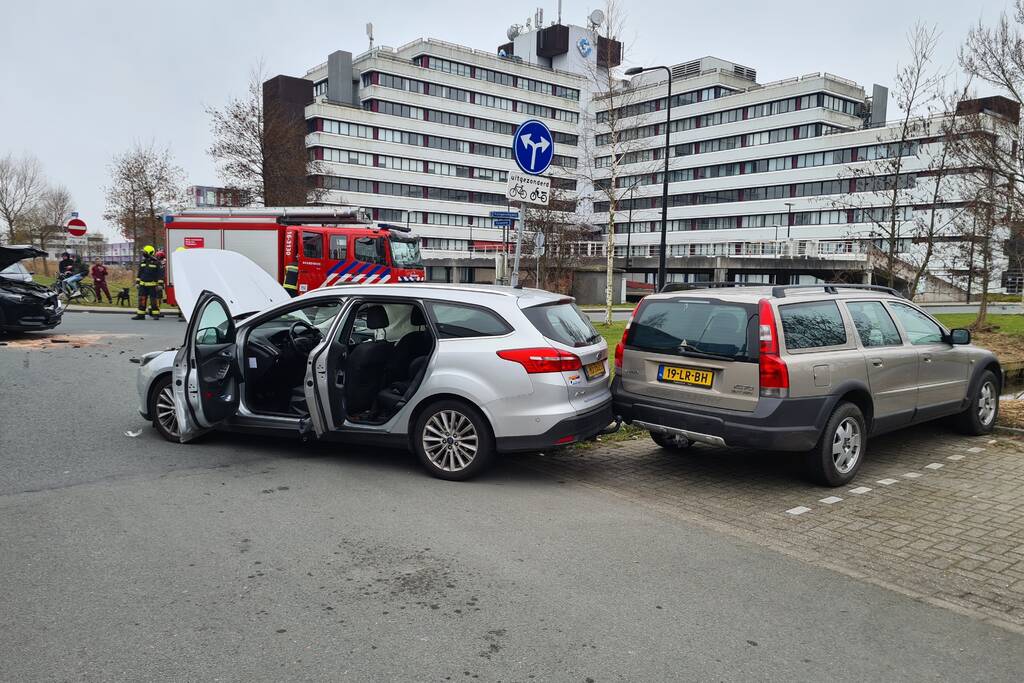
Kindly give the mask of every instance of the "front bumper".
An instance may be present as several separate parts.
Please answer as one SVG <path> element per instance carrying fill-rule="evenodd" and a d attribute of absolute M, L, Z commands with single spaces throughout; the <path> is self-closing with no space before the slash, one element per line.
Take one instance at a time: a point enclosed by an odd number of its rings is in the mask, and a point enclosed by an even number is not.
<path fill-rule="evenodd" d="M 0 319 L 0 328 L 9 331 L 22 331 L 45 330 L 51 329 L 59 325 L 62 321 L 65 306 L 59 303 L 48 305 L 41 302 L 29 304 L 24 303 L 4 305 L 3 315 Z"/>
<path fill-rule="evenodd" d="M 746 412 L 686 404 L 650 397 L 625 391 L 617 378 L 612 385 L 614 413 L 628 423 L 640 422 L 644 428 L 668 427 L 664 431 L 711 444 L 783 451 L 804 451 L 813 448 L 817 442 L 835 402 L 834 396 L 777 399 L 761 397 L 754 411 Z"/>
<path fill-rule="evenodd" d="M 496 439 L 497 450 L 504 453 L 511 452 L 537 451 L 587 440 L 597 435 L 614 421 L 611 399 L 597 407 L 588 411 L 560 421 L 545 432 L 537 435 L 502 437 Z"/>

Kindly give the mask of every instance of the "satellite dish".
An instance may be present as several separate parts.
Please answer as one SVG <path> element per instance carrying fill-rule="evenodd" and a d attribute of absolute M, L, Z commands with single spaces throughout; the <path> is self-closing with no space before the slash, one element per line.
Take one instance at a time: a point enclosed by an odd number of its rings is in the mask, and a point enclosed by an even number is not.
<path fill-rule="evenodd" d="M 517 24 L 512 24 L 507 30 L 506 34 L 508 39 L 512 41 L 521 34 L 522 27 Z"/>
<path fill-rule="evenodd" d="M 589 20 L 594 26 L 598 26 L 602 24 L 605 19 L 605 15 L 603 11 L 599 9 L 595 9 L 589 16 Z"/>

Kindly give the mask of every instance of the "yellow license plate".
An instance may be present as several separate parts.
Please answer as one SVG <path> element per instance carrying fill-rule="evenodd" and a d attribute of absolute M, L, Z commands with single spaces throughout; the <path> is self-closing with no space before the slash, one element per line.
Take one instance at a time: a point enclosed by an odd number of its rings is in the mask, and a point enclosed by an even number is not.
<path fill-rule="evenodd" d="M 588 379 L 593 379 L 604 374 L 604 361 L 597 361 L 586 365 L 584 369 Z"/>
<path fill-rule="evenodd" d="M 659 381 L 711 388 L 713 381 L 713 371 L 673 366 L 659 365 L 658 376 Z"/>

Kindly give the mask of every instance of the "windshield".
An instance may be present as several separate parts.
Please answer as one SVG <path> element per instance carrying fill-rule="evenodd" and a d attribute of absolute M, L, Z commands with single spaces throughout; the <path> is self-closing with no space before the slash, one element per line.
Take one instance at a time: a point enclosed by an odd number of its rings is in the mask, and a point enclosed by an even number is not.
<path fill-rule="evenodd" d="M 546 338 L 574 347 L 587 346 L 596 343 L 602 339 L 601 335 L 596 331 L 590 322 L 589 317 L 580 310 L 575 304 L 569 303 L 537 306 L 524 309 L 523 312 L 530 321 Z"/>
<path fill-rule="evenodd" d="M 644 351 L 680 355 L 710 355 L 736 359 L 746 359 L 757 346 L 751 341 L 756 325 L 756 309 L 742 304 L 727 304 L 708 301 L 663 300 L 648 302 L 642 306 L 630 329 L 627 345 Z"/>
<path fill-rule="evenodd" d="M 391 237 L 391 249 L 393 261 L 393 266 L 403 268 L 418 268 L 422 267 L 419 240 L 401 240 Z"/>

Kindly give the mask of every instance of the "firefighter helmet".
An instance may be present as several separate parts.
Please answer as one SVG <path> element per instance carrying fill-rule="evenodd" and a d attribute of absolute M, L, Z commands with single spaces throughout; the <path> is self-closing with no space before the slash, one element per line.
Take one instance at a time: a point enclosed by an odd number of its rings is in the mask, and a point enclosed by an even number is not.
<path fill-rule="evenodd" d="M 151 245 L 145 245 L 142 250 L 144 254 L 152 254 L 155 252 L 155 248 Z"/>
<path fill-rule="evenodd" d="M 154 256 L 158 259 L 162 259 L 166 258 L 166 253 L 162 250 L 160 250 L 155 252 Z"/>

